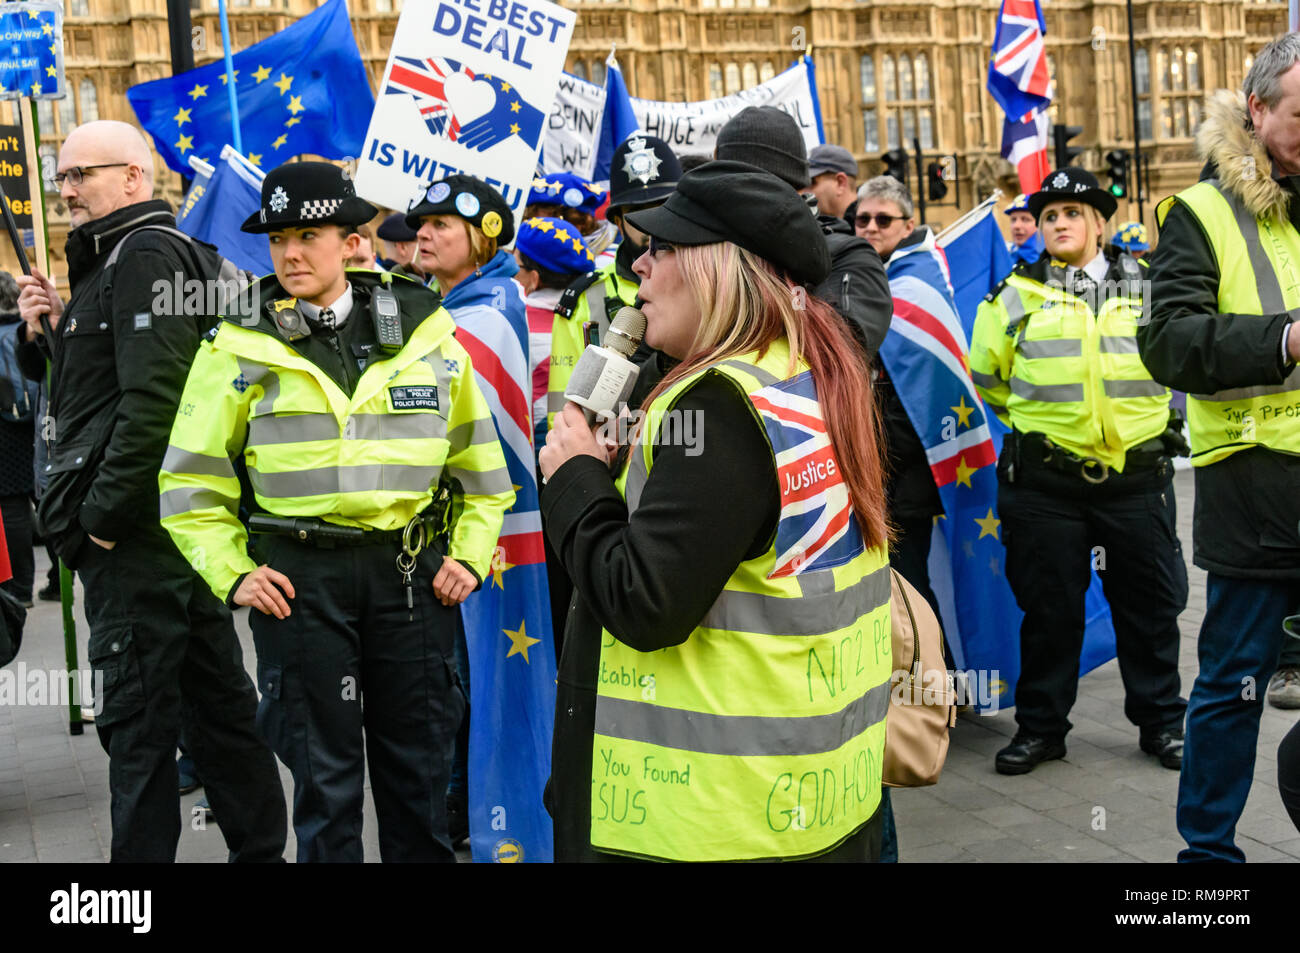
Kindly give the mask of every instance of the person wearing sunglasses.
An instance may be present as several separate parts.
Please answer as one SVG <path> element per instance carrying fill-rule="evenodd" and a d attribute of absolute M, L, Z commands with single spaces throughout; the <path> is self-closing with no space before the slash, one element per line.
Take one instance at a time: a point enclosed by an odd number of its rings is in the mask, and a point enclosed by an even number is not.
<path fill-rule="evenodd" d="M 267 234 L 275 273 L 258 280 L 201 349 L 187 380 L 159 478 L 164 526 L 216 595 L 233 605 L 249 606 L 261 692 L 258 725 L 294 778 L 293 817 L 299 862 L 362 862 L 362 814 L 367 766 L 376 808 L 381 860 L 454 862 L 444 805 L 454 740 L 465 705 L 454 668 L 460 604 L 486 578 L 502 523 L 514 495 L 489 409 L 450 315 L 435 292 L 407 278 L 345 267 L 359 247 L 354 227 L 375 217 L 375 207 L 359 198 L 345 170 L 326 162 L 295 162 L 276 167 L 263 179 L 260 206 L 240 227 L 250 234 Z M 241 494 L 235 459 L 247 468 L 255 558 L 247 552 L 248 533 L 238 517 Z"/>
<path fill-rule="evenodd" d="M 608 453 L 575 403 L 562 408 L 541 455 L 544 526 L 576 586 L 559 672 L 549 803 L 554 823 L 556 861 L 876 860 L 880 844 L 881 762 L 890 679 L 890 588 L 881 460 L 865 360 L 843 320 L 808 290 L 828 275 L 831 256 L 808 206 L 786 182 L 747 163 L 718 159 L 685 174 L 664 206 L 627 216 L 650 242 L 637 262 L 647 343 L 679 361 L 653 389 L 631 444 Z M 823 678 L 834 655 L 836 679 Z"/>

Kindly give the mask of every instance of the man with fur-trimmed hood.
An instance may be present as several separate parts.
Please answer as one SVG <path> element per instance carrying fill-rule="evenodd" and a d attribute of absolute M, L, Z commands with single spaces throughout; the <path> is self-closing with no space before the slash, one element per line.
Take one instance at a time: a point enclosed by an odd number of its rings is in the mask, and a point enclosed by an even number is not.
<path fill-rule="evenodd" d="M 1189 703 L 1177 813 L 1178 829 L 1188 845 L 1179 861 L 1245 860 L 1233 838 L 1253 777 L 1261 706 L 1256 687 L 1272 676 L 1268 699 L 1281 707 L 1300 707 L 1300 644 L 1293 640 L 1282 656 L 1282 621 L 1300 606 L 1300 325 L 1300 32 L 1281 36 L 1258 54 L 1239 93 L 1220 91 L 1210 98 L 1196 141 L 1206 164 L 1197 184 L 1160 204 L 1156 214 L 1161 236 L 1150 269 L 1152 307 L 1149 326 L 1139 329 L 1139 352 L 1155 380 L 1188 393 L 1188 417 L 1196 482 L 1193 561 L 1208 572 L 1206 612 L 1199 639 L 1199 671 Z"/>

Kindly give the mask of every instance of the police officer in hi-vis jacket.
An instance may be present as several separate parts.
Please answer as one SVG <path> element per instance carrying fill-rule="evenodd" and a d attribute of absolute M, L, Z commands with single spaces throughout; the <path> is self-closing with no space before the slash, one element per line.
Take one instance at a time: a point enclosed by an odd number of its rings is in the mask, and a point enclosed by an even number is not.
<path fill-rule="evenodd" d="M 484 579 L 513 490 L 487 405 L 437 293 L 401 277 L 344 267 L 358 246 L 354 227 L 373 218 L 375 208 L 357 197 L 345 171 L 328 163 L 302 162 L 274 168 L 263 181 L 260 210 L 242 225 L 247 232 L 268 234 L 275 273 L 259 280 L 200 351 L 187 382 L 160 475 L 163 525 L 220 598 L 250 607 L 262 697 L 257 724 L 294 775 L 294 821 L 300 861 L 361 861 L 363 785 L 367 759 L 378 819 L 381 856 L 384 861 L 453 861 L 444 803 L 454 736 L 465 706 L 452 655 L 459 603 Z M 237 514 L 240 498 L 239 458 L 247 468 L 255 559 Z"/>

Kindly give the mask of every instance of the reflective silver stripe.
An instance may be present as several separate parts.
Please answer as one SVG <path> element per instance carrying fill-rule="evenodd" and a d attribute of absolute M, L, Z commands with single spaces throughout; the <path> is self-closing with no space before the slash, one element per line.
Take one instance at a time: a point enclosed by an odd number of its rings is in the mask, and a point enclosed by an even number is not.
<path fill-rule="evenodd" d="M 451 404 L 450 395 L 450 383 L 452 375 L 439 346 L 421 358 L 430 366 L 434 374 L 438 395 L 438 407 L 443 408 L 450 408 Z"/>
<path fill-rule="evenodd" d="M 497 443 L 499 439 L 495 426 L 490 418 L 480 418 L 457 426 L 448 433 L 447 438 L 450 444 L 449 455 L 454 455 L 461 452 L 471 445 L 478 446 L 486 444 Z"/>
<path fill-rule="evenodd" d="M 188 451 L 174 445 L 168 445 L 160 469 L 170 473 L 215 476 L 227 478 L 235 478 L 236 474 L 229 458 L 222 456 L 212 456 Z"/>
<path fill-rule="evenodd" d="M 1084 391 L 1082 383 L 1076 383 L 1049 385 L 1036 385 L 1030 384 L 1014 376 L 1010 381 L 1010 388 L 1012 393 L 1024 399 L 1045 402 L 1063 402 L 1082 401 L 1084 397 Z"/>
<path fill-rule="evenodd" d="M 720 715 L 659 706 L 644 702 L 601 697 L 597 701 L 595 731 L 605 736 L 699 753 L 741 757 L 814 755 L 837 750 L 886 718 L 890 700 L 890 683 L 886 681 L 872 688 L 837 712 L 822 715 L 786 717 Z"/>
<path fill-rule="evenodd" d="M 1127 354 L 1135 354 L 1139 353 L 1137 338 L 1133 336 L 1124 336 L 1102 335 L 1100 339 L 1100 352 L 1104 353 Z"/>
<path fill-rule="evenodd" d="M 340 438 L 340 427 L 335 417 L 331 414 L 310 413 L 287 415 L 272 414 L 250 418 L 248 444 L 253 447 L 324 440 L 336 440 Z"/>
<path fill-rule="evenodd" d="M 1078 339 L 1063 339 L 1050 340 L 1022 340 L 1018 346 L 1019 353 L 1029 359 L 1064 357 L 1074 357 L 1082 355 L 1082 341 Z"/>
<path fill-rule="evenodd" d="M 513 491 L 513 484 L 507 468 L 502 467 L 491 471 L 482 472 L 456 468 L 448 468 L 448 475 L 458 480 L 467 495 L 495 495 Z"/>
<path fill-rule="evenodd" d="M 1263 314 L 1274 314 L 1287 311 L 1281 289 L 1273 266 L 1261 244 L 1257 218 L 1233 192 L 1222 187 L 1216 178 L 1212 183 L 1230 206 L 1247 250 L 1252 267 Z"/>
<path fill-rule="evenodd" d="M 1117 380 L 1103 379 L 1103 386 L 1106 396 L 1114 398 L 1157 397 L 1164 396 L 1167 392 L 1164 386 L 1152 380 Z"/>
<path fill-rule="evenodd" d="M 1009 316 L 1007 326 L 1008 332 L 1012 332 L 1024 321 L 1026 314 L 1020 295 L 1014 287 L 1006 286 L 998 296 Z"/>
<path fill-rule="evenodd" d="M 818 596 L 782 597 L 724 589 L 700 623 L 698 627 L 745 633 L 785 636 L 820 635 L 848 627 L 864 615 L 889 602 L 891 591 L 891 582 L 888 565 L 877 570 L 847 589 Z"/>
<path fill-rule="evenodd" d="M 718 366 L 724 366 L 731 367 L 744 372 L 754 377 L 765 387 L 778 383 L 780 378 L 762 369 L 744 362 L 737 359 L 728 359 L 718 362 Z"/>
<path fill-rule="evenodd" d="M 974 383 L 982 387 L 991 389 L 999 386 L 1004 383 L 1001 377 L 995 374 L 985 374 L 972 370 L 970 373 Z"/>
<path fill-rule="evenodd" d="M 1197 399 L 1202 400 L 1227 402 L 1252 399 L 1296 390 L 1300 390 L 1300 366 L 1297 366 L 1282 383 L 1274 385 L 1263 385 L 1237 388 L 1225 390 L 1209 395 L 1202 395 L 1198 394 L 1190 395 Z"/>
<path fill-rule="evenodd" d="M 310 470 L 279 472 L 263 472 L 249 466 L 249 474 L 254 490 L 260 496 L 271 498 L 289 498 L 344 493 L 386 491 L 426 492 L 441 473 L 441 467 L 391 464 L 346 467 L 329 467 Z"/>
<path fill-rule="evenodd" d="M 629 514 L 635 511 L 639 506 L 640 497 L 648 478 L 644 457 L 643 448 L 640 444 L 634 444 L 630 452 L 630 460 L 628 474 L 625 484 L 625 497 Z"/>
<path fill-rule="evenodd" d="M 431 412 L 413 413 L 355 414 L 350 418 L 353 422 L 352 438 L 369 440 L 430 439 L 446 437 L 446 420 L 439 414 Z"/>
<path fill-rule="evenodd" d="M 210 488 L 192 488 L 184 487 L 166 491 L 160 494 L 160 520 L 197 510 L 222 507 L 232 513 L 236 511 L 239 502 L 237 497 L 230 497 Z"/>
<path fill-rule="evenodd" d="M 280 384 L 278 375 L 265 365 L 249 361 L 241 357 L 237 357 L 241 375 L 250 387 L 259 384 L 263 387 L 264 393 L 262 398 L 253 409 L 253 415 L 269 415 L 272 411 L 274 403 L 280 392 Z"/>

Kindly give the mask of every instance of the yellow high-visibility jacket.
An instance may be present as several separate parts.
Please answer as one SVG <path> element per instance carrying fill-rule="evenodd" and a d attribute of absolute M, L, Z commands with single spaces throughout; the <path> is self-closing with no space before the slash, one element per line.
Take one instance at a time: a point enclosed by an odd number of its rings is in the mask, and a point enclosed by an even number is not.
<path fill-rule="evenodd" d="M 397 353 L 374 352 L 351 397 L 281 335 L 270 315 L 274 301 L 289 298 L 271 275 L 256 284 L 255 308 L 246 319 L 227 319 L 200 349 L 188 377 L 159 477 L 162 525 L 219 598 L 225 598 L 240 578 L 258 565 L 246 552 L 246 532 L 237 517 L 241 487 L 232 461 L 242 455 L 259 509 L 283 517 L 317 517 L 340 525 L 382 530 L 400 529 L 429 504 L 444 474 L 460 484 L 464 505 L 451 531 L 448 554 L 485 579 L 506 511 L 514 501 L 513 488 L 488 406 L 476 384 L 469 356 L 453 337 L 454 324 L 434 293 L 411 282 L 388 279 L 398 300 L 405 339 Z M 348 271 L 354 290 L 364 291 L 387 278 L 377 273 Z M 369 320 L 363 308 L 356 306 L 349 320 Z"/>

